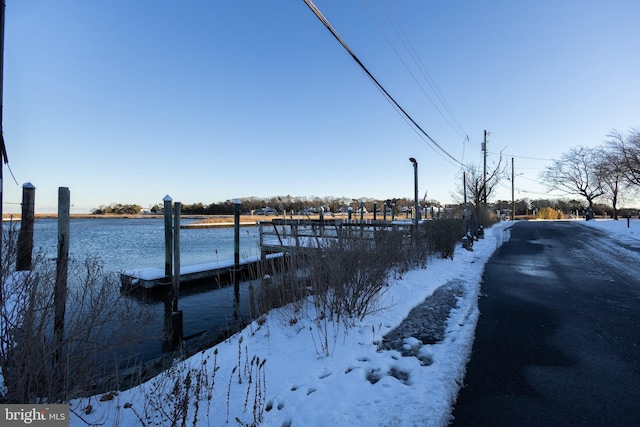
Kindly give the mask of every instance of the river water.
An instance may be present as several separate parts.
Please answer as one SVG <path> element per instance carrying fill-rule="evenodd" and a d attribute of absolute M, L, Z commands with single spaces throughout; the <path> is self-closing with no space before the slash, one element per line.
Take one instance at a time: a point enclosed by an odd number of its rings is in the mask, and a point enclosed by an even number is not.
<path fill-rule="evenodd" d="M 160 218 L 126 219 L 96 219 L 71 219 L 70 224 L 70 250 L 69 254 L 71 259 L 82 259 L 89 255 L 96 255 L 103 259 L 106 271 L 120 271 L 145 267 L 154 267 L 164 269 L 164 221 Z M 225 228 L 180 229 L 181 266 L 197 264 L 233 260 L 233 227 Z M 41 250 L 56 257 L 57 235 L 57 219 L 37 219 L 34 226 L 34 250 Z M 259 232 L 257 227 L 242 227 L 240 238 L 241 257 L 253 257 L 259 254 Z M 194 220 L 182 219 L 182 224 L 187 224 Z"/>
<path fill-rule="evenodd" d="M 82 261 L 89 256 L 96 256 L 103 262 L 105 271 L 117 273 L 125 270 L 148 267 L 164 268 L 164 221 L 160 218 L 126 219 L 111 219 L 90 218 L 86 219 L 70 219 L 69 262 Z M 234 323 L 234 289 L 213 279 L 210 283 L 186 284 L 182 285 L 179 301 L 179 309 L 183 311 L 184 337 L 193 337 L 205 331 L 215 334 Z M 215 262 L 225 263 L 233 260 L 233 248 L 234 228 L 223 228 L 180 229 L 181 266 Z M 134 348 L 138 360 L 148 361 L 163 356 L 167 349 L 162 338 L 165 326 L 165 317 L 168 304 L 166 295 L 155 293 L 150 296 L 135 298 L 136 302 L 152 312 L 152 323 L 144 328 L 147 339 Z M 34 226 L 34 255 L 41 252 L 49 261 L 57 256 L 57 219 L 36 219 Z M 240 258 L 254 258 L 259 255 L 259 230 L 257 226 L 240 228 Z M 241 315 L 248 316 L 248 289 L 250 282 L 241 283 L 240 301 Z M 182 218 L 182 225 L 194 221 Z M 5 229 L 10 225 L 4 223 Z"/>

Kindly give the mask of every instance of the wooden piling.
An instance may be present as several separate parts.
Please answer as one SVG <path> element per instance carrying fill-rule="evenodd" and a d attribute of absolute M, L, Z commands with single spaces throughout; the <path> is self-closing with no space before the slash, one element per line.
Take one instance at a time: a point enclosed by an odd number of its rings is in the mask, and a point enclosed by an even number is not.
<path fill-rule="evenodd" d="M 178 310 L 178 300 L 180 285 L 180 235 L 179 237 L 180 229 L 181 203 L 177 201 L 174 206 L 173 243 L 173 271 L 172 286 L 173 308 L 174 312 Z"/>
<path fill-rule="evenodd" d="M 69 241 L 70 219 L 70 193 L 68 188 L 64 187 L 59 187 L 58 196 L 58 240 L 57 249 L 56 276 L 54 292 L 54 362 L 58 361 L 60 354 L 60 347 L 64 337 L 64 323 L 66 307 L 67 286 L 68 274 Z"/>
<path fill-rule="evenodd" d="M 237 321 L 239 319 L 240 279 L 240 207 L 241 203 L 240 199 L 235 199 L 234 204 L 234 274 L 234 315 Z"/>
<path fill-rule="evenodd" d="M 262 222 L 260 222 L 259 225 L 259 247 L 261 248 L 260 255 L 260 260 L 265 262 L 266 258 L 266 254 L 264 250 L 263 251 L 264 244 L 263 231 L 264 231 Z"/>
<path fill-rule="evenodd" d="M 32 266 L 33 241 L 34 221 L 35 217 L 34 213 L 35 201 L 35 186 L 29 182 L 23 184 L 22 203 L 21 224 L 17 244 L 17 250 L 16 271 L 31 270 Z"/>
<path fill-rule="evenodd" d="M 178 309 L 178 304 L 180 289 L 180 235 L 181 203 L 177 201 L 174 205 L 173 244 L 173 255 L 172 302 L 171 325 L 171 330 L 172 342 L 175 348 L 179 347 L 183 339 L 183 315 L 182 311 Z"/>
<path fill-rule="evenodd" d="M 172 271 L 172 249 L 173 244 L 172 237 L 172 198 L 167 194 L 163 199 L 164 230 L 165 234 L 165 275 L 167 279 L 171 277 Z"/>

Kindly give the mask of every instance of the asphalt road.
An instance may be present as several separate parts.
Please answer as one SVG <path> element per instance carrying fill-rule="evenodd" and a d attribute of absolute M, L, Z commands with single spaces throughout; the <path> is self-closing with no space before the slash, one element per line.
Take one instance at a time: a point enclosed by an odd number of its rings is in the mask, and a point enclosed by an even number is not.
<path fill-rule="evenodd" d="M 452 426 L 640 426 L 640 275 L 639 248 L 618 245 L 596 229 L 569 222 L 517 222 L 510 228 L 511 238 L 500 247 L 486 265 L 479 300 L 480 317 L 465 382 L 454 408 Z"/>

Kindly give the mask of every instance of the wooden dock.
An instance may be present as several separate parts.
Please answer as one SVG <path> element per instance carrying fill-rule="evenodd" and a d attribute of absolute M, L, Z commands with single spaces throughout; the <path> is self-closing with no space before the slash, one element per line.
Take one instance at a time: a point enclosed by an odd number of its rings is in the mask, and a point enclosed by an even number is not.
<path fill-rule="evenodd" d="M 135 288 L 150 289 L 158 287 L 169 286 L 172 284 L 172 278 L 165 275 L 164 269 L 160 268 L 142 268 L 124 271 L 120 273 L 121 284 L 126 287 Z M 222 277 L 226 279 L 231 277 L 234 270 L 234 260 L 224 262 L 215 262 L 191 265 L 189 266 L 181 266 L 180 271 L 180 283 L 185 283 Z M 240 273 L 257 268 L 260 258 L 256 257 L 242 259 L 239 266 Z M 269 258 L 280 256 L 283 254 L 271 254 Z"/>
<path fill-rule="evenodd" d="M 241 272 L 257 268 L 259 263 L 277 257 L 286 257 L 294 252 L 311 251 L 324 246 L 329 240 L 344 239 L 372 239 L 376 233 L 382 230 L 410 230 L 413 223 L 406 221 L 350 221 L 332 219 L 326 220 L 292 220 L 274 218 L 270 221 L 263 221 L 259 222 L 260 234 L 260 255 L 241 259 L 239 268 Z M 185 283 L 223 277 L 230 278 L 235 271 L 233 260 L 207 263 L 180 267 L 180 282 Z M 124 271 L 120 274 L 122 286 L 147 289 L 171 285 L 171 277 L 166 276 L 163 268 L 141 268 Z"/>

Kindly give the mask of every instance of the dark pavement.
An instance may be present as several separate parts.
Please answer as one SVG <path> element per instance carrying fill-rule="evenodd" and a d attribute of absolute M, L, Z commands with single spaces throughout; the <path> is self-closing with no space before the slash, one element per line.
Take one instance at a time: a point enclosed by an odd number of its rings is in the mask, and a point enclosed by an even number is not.
<path fill-rule="evenodd" d="M 599 231 L 570 222 L 517 222 L 511 228 L 511 239 L 500 247 L 486 265 L 479 304 L 481 314 L 464 385 L 454 408 L 452 426 L 640 426 L 640 265 L 637 248 L 620 247 Z"/>

